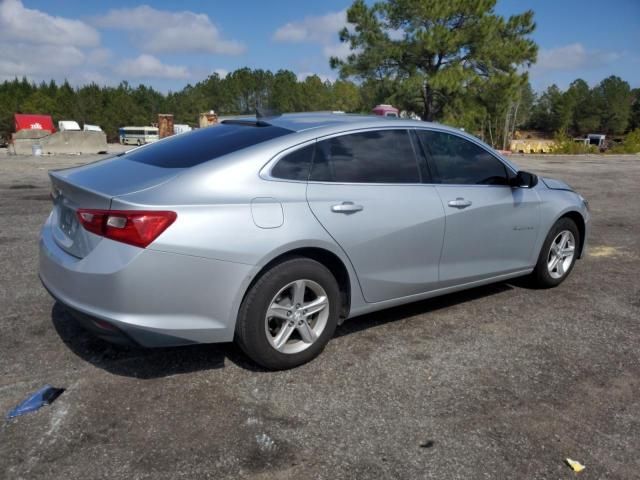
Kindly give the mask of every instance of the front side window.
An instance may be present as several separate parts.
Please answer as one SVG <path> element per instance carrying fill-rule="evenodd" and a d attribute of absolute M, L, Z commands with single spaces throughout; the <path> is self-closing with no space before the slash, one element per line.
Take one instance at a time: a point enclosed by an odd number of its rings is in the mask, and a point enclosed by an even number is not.
<path fill-rule="evenodd" d="M 379 130 L 343 135 L 318 142 L 312 168 L 311 180 L 328 182 L 349 183 L 420 183 L 420 177 L 418 166 L 409 135 L 407 130 Z"/>
<path fill-rule="evenodd" d="M 429 156 L 430 165 L 434 171 L 434 176 L 441 184 L 500 185 L 508 185 L 508 176 L 506 168 L 502 162 L 481 147 L 461 137 L 443 132 L 423 130 L 417 130 L 417 134 L 422 144 Z"/>
<path fill-rule="evenodd" d="M 313 144 L 294 151 L 282 157 L 273 168 L 270 175 L 275 178 L 291 180 L 306 181 L 308 178 L 313 156 L 315 144 Z"/>

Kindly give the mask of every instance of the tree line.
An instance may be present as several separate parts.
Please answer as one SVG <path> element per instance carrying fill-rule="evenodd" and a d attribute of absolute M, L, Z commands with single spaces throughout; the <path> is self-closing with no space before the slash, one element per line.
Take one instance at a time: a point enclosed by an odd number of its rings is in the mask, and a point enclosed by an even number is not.
<path fill-rule="evenodd" d="M 349 80 L 323 81 L 315 75 L 299 81 L 293 72 L 284 70 L 276 72 L 244 68 L 233 72 L 223 78 L 215 74 L 194 85 L 188 85 L 180 91 L 164 94 L 146 85 L 131 86 L 127 81 L 115 86 L 86 85 L 74 88 L 67 82 L 59 84 L 53 81 L 34 84 L 23 78 L 0 83 L 0 136 L 8 138 L 13 130 L 13 113 L 40 113 L 53 115 L 54 121 L 72 119 L 82 123 L 99 124 L 112 140 L 117 138 L 118 128 L 129 125 L 148 125 L 157 121 L 157 113 L 173 113 L 175 122 L 197 126 L 199 114 L 212 109 L 221 115 L 252 114 L 258 108 L 268 108 L 283 112 L 331 110 L 368 114 L 377 103 L 391 103 L 403 109 L 412 108 L 392 95 L 387 95 L 372 82 L 355 83 Z M 640 89 L 631 89 L 628 83 L 613 75 L 592 88 L 582 79 L 575 80 L 564 92 L 554 84 L 537 96 L 527 81 L 514 94 L 492 90 L 494 105 L 503 105 L 502 111 L 497 108 L 493 116 L 486 115 L 486 104 L 480 99 L 468 98 L 446 107 L 435 119 L 477 134 L 495 146 L 501 146 L 506 124 L 508 137 L 515 128 L 533 129 L 551 134 L 557 132 L 573 135 L 599 132 L 617 135 L 640 127 Z"/>
<path fill-rule="evenodd" d="M 603 133 L 619 135 L 640 127 L 640 88 L 631 89 L 629 83 L 616 76 L 609 76 L 591 89 L 583 79 L 578 79 L 572 82 L 567 90 L 563 91 L 554 84 L 546 89 L 536 100 L 531 109 L 527 125 L 533 128 L 545 131 L 566 133 L 580 136 L 590 133 Z"/>
<path fill-rule="evenodd" d="M 74 88 L 66 81 L 59 85 L 54 81 L 37 84 L 30 82 L 25 78 L 0 82 L 0 136 L 7 138 L 13 130 L 13 113 L 39 113 L 52 115 L 55 121 L 69 119 L 80 122 L 100 125 L 111 139 L 117 138 L 118 127 L 130 125 L 148 125 L 157 121 L 158 113 L 173 113 L 175 122 L 197 126 L 199 113 L 214 110 L 220 115 L 252 114 L 258 108 L 270 108 L 283 112 L 329 110 L 339 110 L 351 112 L 371 111 L 365 104 L 369 100 L 362 98 L 363 90 L 353 82 L 340 80 L 333 82 L 323 81 L 315 74 L 300 81 L 292 71 L 280 70 L 275 73 L 267 70 L 243 68 L 230 73 L 224 79 L 215 73 L 194 85 L 188 85 L 179 91 L 164 94 L 149 86 L 143 85 L 133 86 L 125 81 L 116 86 L 100 86 L 94 83 Z"/>

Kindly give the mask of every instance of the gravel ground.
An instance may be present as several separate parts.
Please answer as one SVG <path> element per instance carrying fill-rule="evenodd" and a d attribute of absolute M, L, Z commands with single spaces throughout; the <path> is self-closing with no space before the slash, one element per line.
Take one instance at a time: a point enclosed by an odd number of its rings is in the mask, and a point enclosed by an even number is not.
<path fill-rule="evenodd" d="M 295 370 L 275 373 L 260 371 L 231 344 L 156 350 L 119 349 L 95 339 L 77 328 L 41 287 L 36 275 L 38 230 L 50 210 L 46 170 L 87 162 L 94 157 L 10 157 L 0 152 L 0 414 L 4 413 L 45 383 L 67 389 L 52 405 L 10 421 L 0 419 L 0 478 L 130 479 L 223 478 L 277 479 L 352 478 L 436 479 L 471 478 L 572 478 L 576 476 L 563 461 L 568 456 L 587 465 L 580 479 L 638 478 L 640 474 L 640 211 L 640 156 L 514 156 L 514 160 L 529 171 L 566 180 L 590 200 L 594 219 L 589 252 L 561 287 L 544 291 L 527 289 L 519 282 L 493 285 L 385 311 L 345 322 L 319 359 Z"/>

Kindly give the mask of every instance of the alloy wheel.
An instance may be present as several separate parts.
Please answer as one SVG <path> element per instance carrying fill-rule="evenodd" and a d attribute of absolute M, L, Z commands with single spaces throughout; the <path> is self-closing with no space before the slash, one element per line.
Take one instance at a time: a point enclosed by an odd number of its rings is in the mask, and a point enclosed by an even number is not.
<path fill-rule="evenodd" d="M 330 311 L 328 295 L 319 283 L 306 279 L 299 279 L 288 284 L 278 291 L 270 303 L 265 316 L 265 330 L 267 338 L 272 347 L 281 353 L 290 354 L 298 353 L 308 348 L 320 337 L 326 326 Z"/>
<path fill-rule="evenodd" d="M 568 230 L 564 230 L 557 235 L 551 244 L 547 259 L 547 268 L 550 276 L 555 279 L 562 278 L 569 270 L 574 260 L 575 252 L 575 238 L 572 232 Z"/>

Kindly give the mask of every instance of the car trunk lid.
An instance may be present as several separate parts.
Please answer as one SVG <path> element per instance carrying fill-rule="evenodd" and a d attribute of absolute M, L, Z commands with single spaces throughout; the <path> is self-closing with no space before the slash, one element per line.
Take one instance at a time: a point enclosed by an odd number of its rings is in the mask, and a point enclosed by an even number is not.
<path fill-rule="evenodd" d="M 166 182 L 180 173 L 183 169 L 167 169 L 128 160 L 125 156 L 119 156 L 92 164 L 74 168 L 49 172 L 54 205 L 53 214 L 53 235 L 57 244 L 68 253 L 79 258 L 84 258 L 103 238 L 85 230 L 80 224 L 77 217 L 78 208 L 110 210 L 112 198 L 154 187 Z"/>

